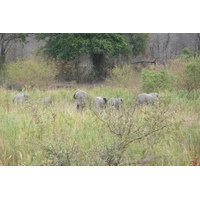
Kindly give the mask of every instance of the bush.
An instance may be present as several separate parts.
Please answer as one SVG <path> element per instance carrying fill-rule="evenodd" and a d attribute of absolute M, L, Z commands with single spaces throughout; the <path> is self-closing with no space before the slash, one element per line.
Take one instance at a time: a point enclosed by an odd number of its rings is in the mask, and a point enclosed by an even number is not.
<path fill-rule="evenodd" d="M 40 86 L 44 84 L 45 82 L 53 80 L 57 73 L 57 71 L 55 67 L 53 62 L 49 61 L 46 61 L 45 59 L 38 57 L 29 57 L 27 58 L 21 58 L 17 59 L 17 61 L 7 64 L 5 68 L 5 74 L 7 82 L 10 85 L 14 85 L 21 88 L 26 87 L 31 88 Z"/>
<path fill-rule="evenodd" d="M 170 61 L 170 67 L 171 73 L 175 75 L 177 78 L 177 83 L 176 85 L 178 90 L 186 90 L 189 92 L 193 91 L 194 90 L 198 90 L 200 87 L 200 56 L 197 55 L 199 54 L 195 52 L 196 56 L 184 57 L 183 54 L 178 58 L 176 60 Z M 190 53 L 188 52 L 189 54 L 185 53 L 184 55 L 190 55 Z M 185 50 L 186 52 L 188 51 L 186 50 Z"/>
<path fill-rule="evenodd" d="M 183 51 L 182 52 L 178 59 L 178 60 L 183 61 L 187 61 L 195 58 L 199 56 L 198 49 L 199 48 L 194 49 L 194 51 L 189 50 L 191 49 L 185 48 L 181 50 Z"/>
<path fill-rule="evenodd" d="M 184 74 L 187 84 L 186 86 L 188 91 L 190 92 L 191 90 L 195 90 L 199 88 L 200 88 L 200 62 L 194 61 L 189 63 L 188 63 L 184 69 L 183 70 Z"/>
<path fill-rule="evenodd" d="M 185 48 L 183 49 L 182 50 L 182 54 L 186 56 L 191 57 L 193 54 L 192 50 L 191 52 L 190 49 L 186 48 Z"/>
<path fill-rule="evenodd" d="M 101 159 L 100 162 L 101 164 L 110 166 L 137 165 L 144 165 L 149 162 L 158 156 L 152 155 L 148 155 L 153 148 L 155 144 L 162 141 L 160 134 L 169 133 L 169 128 L 172 128 L 172 124 L 169 119 L 173 118 L 173 114 L 168 107 L 164 108 L 161 104 L 157 107 L 158 108 L 154 107 L 153 113 L 151 108 L 139 111 L 140 117 L 139 116 L 136 107 L 130 107 L 128 108 L 122 107 L 118 112 L 108 109 L 104 113 L 94 112 L 94 113 L 99 120 L 103 122 L 104 125 L 107 129 L 106 133 L 112 135 L 112 139 L 109 143 L 102 141 L 101 144 L 101 148 L 98 152 Z M 135 151 L 131 162 L 129 162 L 126 156 L 128 152 L 130 153 L 131 149 Z M 142 141 L 144 145 L 140 152 L 139 147 L 135 149 L 138 143 L 142 144 Z"/>
<path fill-rule="evenodd" d="M 184 98 L 188 100 L 194 101 L 199 99 L 200 97 L 200 90 L 195 90 L 190 92 L 186 92 L 183 90 L 177 90 L 176 95 L 181 98 Z"/>
<path fill-rule="evenodd" d="M 172 90 L 174 82 L 174 76 L 167 71 L 166 70 L 162 70 L 158 71 L 142 69 L 141 78 L 141 87 L 144 92 L 149 92 L 147 93 L 158 91 L 163 89 Z"/>

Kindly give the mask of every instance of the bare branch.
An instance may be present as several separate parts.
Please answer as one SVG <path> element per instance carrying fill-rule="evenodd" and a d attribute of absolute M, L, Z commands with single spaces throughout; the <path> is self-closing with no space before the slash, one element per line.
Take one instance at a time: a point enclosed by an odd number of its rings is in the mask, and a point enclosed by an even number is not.
<path fill-rule="evenodd" d="M 7 49 L 6 51 L 5 49 L 5 54 L 9 51 L 12 46 L 11 44 Z"/>
<path fill-rule="evenodd" d="M 98 116 L 98 114 L 93 110 L 92 110 L 96 117 L 101 121 L 106 124 L 111 132 L 120 137 L 121 137 L 121 135 L 117 133 L 111 128 L 110 124 Z"/>
<path fill-rule="evenodd" d="M 136 141 L 148 136 L 149 135 L 160 130 L 164 129 L 164 128 L 168 126 L 164 126 L 160 128 L 152 131 L 148 133 L 137 138 L 135 138 L 129 142 L 132 143 L 134 141 Z"/>
<path fill-rule="evenodd" d="M 131 64 L 135 64 L 144 63 L 152 63 L 156 64 L 157 59 L 156 59 L 152 61 L 147 61 L 143 60 L 141 61 L 137 61 L 131 62 Z"/>

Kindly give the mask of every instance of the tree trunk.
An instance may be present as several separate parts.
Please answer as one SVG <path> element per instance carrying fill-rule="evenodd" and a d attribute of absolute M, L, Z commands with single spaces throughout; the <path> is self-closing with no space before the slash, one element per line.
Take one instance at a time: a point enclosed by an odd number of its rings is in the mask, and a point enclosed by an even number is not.
<path fill-rule="evenodd" d="M 75 58 L 75 66 L 76 70 L 77 82 L 78 84 L 80 81 L 80 76 L 79 67 L 80 61 L 78 57 L 76 60 Z"/>
<path fill-rule="evenodd" d="M 4 55 L 3 51 L 1 51 L 0 58 L 0 71 L 3 67 L 4 62 L 5 64 L 5 53 Z"/>
<path fill-rule="evenodd" d="M 100 77 L 104 78 L 106 75 L 106 70 L 103 68 L 105 68 L 104 63 L 104 55 L 102 54 L 91 54 L 92 62 L 93 60 L 93 65 L 95 66 L 95 70 L 99 73 L 99 77 Z"/>

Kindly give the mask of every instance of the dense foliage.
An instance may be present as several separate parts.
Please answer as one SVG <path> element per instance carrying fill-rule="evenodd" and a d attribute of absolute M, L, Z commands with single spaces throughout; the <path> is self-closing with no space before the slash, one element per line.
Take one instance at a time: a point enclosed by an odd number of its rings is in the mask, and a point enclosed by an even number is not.
<path fill-rule="evenodd" d="M 78 63 L 80 56 L 87 55 L 91 57 L 96 70 L 98 71 L 99 75 L 103 75 L 107 66 L 104 65 L 105 58 L 114 58 L 120 55 L 122 55 L 125 60 L 131 55 L 137 55 L 144 51 L 146 40 L 149 36 L 149 34 L 129 33 L 130 34 L 108 33 L 42 33 L 40 34 L 35 34 L 37 39 L 45 40 L 46 44 L 42 49 L 44 53 L 50 57 L 61 60 L 67 62 L 72 60 Z"/>
<path fill-rule="evenodd" d="M 192 83 L 197 84 L 198 72 L 190 73 L 194 70 L 198 70 L 199 57 L 188 57 L 181 60 L 173 60 L 166 66 L 148 66 L 140 72 L 134 70 L 132 65 L 117 66 L 110 71 L 110 75 L 104 83 L 93 85 L 82 85 L 72 82 L 68 84 L 65 82 L 62 89 L 56 87 L 55 82 L 49 82 L 48 74 L 51 67 L 50 63 L 42 59 L 42 61 L 37 59 L 29 60 L 23 59 L 9 64 L 5 67 L 10 71 L 10 78 L 17 81 L 23 85 L 22 91 L 29 96 L 24 103 L 17 104 L 12 102 L 13 98 L 19 91 L 0 88 L 0 119 L 1 123 L 0 132 L 0 165 L 14 165 L 25 166 L 29 165 L 60 166 L 73 166 L 77 165 L 82 166 L 113 166 L 144 165 L 165 166 L 200 165 L 200 150 L 199 139 L 200 141 L 199 129 L 200 91 L 198 87 L 188 91 L 186 83 Z M 99 96 L 105 97 L 109 99 L 112 97 L 119 97 L 123 99 L 123 103 L 118 111 L 106 105 L 104 109 L 98 110 L 92 109 L 91 104 L 93 98 Z M 142 106 L 136 106 L 137 95 L 144 92 L 157 92 L 159 89 L 159 97 L 154 105 Z M 73 97 L 74 93 L 77 89 L 81 89 L 88 93 L 89 99 L 84 109 L 80 112 L 76 110 L 76 103 Z M 41 80 L 47 83 L 45 87 L 35 88 L 25 87 L 25 83 L 31 86 L 39 85 Z M 45 97 L 50 97 L 52 101 L 48 106 L 41 101 Z M 142 83 L 146 87 L 140 87 Z"/>

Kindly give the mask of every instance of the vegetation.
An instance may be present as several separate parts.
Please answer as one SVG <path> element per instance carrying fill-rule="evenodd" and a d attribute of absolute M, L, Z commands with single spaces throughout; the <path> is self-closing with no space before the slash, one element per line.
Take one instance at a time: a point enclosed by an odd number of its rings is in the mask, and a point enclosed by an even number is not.
<path fill-rule="evenodd" d="M 187 90 L 187 92 L 195 91 L 199 89 L 200 87 L 200 57 L 196 51 L 192 52 L 189 49 L 185 48 L 180 56 L 180 57 L 175 60 L 172 60 L 169 64 L 169 69 L 171 73 L 171 74 L 175 74 L 177 81 L 176 85 L 177 89 L 182 90 Z"/>
<path fill-rule="evenodd" d="M 50 61 L 47 62 L 45 59 L 38 57 L 27 57 L 29 58 L 25 58 L 17 59 L 17 61 L 7 64 L 5 69 L 5 73 L 7 85 L 11 86 L 15 86 L 15 88 L 17 88 L 21 89 L 24 87 L 29 88 L 38 87 L 42 85 L 52 81 L 55 77 L 57 73 L 57 70 L 54 63 Z"/>
<path fill-rule="evenodd" d="M 125 64 L 124 66 L 120 67 L 121 66 L 116 66 L 112 69 L 109 70 L 109 74 L 107 78 L 106 79 L 106 83 L 112 86 L 118 87 L 122 88 L 133 89 L 134 85 L 135 85 L 135 81 L 139 81 L 139 79 L 137 77 L 139 74 L 135 72 L 133 67 L 131 65 Z"/>
<path fill-rule="evenodd" d="M 132 34 L 104 33 L 58 33 L 48 34 L 44 33 L 42 34 L 36 34 L 36 38 L 39 39 L 45 40 L 46 44 L 43 48 L 42 46 L 43 53 L 50 57 L 63 62 L 74 61 L 76 70 L 78 71 L 78 65 L 80 61 L 80 56 L 88 56 L 92 59 L 94 67 L 94 71 L 97 71 L 98 76 L 105 77 L 107 73 L 107 69 L 111 67 L 110 64 L 106 64 L 106 58 L 112 59 L 122 57 L 122 59 L 127 59 L 131 55 L 138 55 L 143 52 L 145 48 L 146 40 L 149 36 L 149 34 L 144 34 L 136 33 Z M 79 72 L 77 76 L 80 76 Z"/>
<path fill-rule="evenodd" d="M 193 51 L 189 50 L 191 49 L 185 48 L 182 50 L 182 53 L 180 57 L 179 55 L 180 59 L 185 59 L 193 57 L 199 56 L 198 53 L 198 49 L 196 49 Z"/>
<path fill-rule="evenodd" d="M 180 96 L 174 92 L 169 94 L 166 90 L 160 93 L 161 98 L 160 102 L 153 107 L 145 107 L 139 108 L 132 106 L 134 102 L 134 95 L 128 89 L 106 86 L 99 86 L 92 89 L 84 88 L 80 88 L 89 93 L 90 98 L 101 95 L 110 98 L 114 96 L 120 96 L 124 101 L 124 105 L 118 112 L 112 111 L 108 108 L 100 112 L 90 109 L 90 102 L 84 111 L 78 112 L 73 98 L 73 94 L 76 88 L 72 88 L 67 90 L 49 90 L 44 92 L 38 89 L 27 90 L 23 91 L 30 97 L 24 105 L 16 105 L 12 103 L 12 98 L 18 92 L 1 89 L 1 94 L 0 119 L 1 123 L 0 136 L 0 165 L 107 165 L 199 165 L 199 116 L 197 110 L 200 109 L 199 100 L 188 100 L 187 97 Z M 51 106 L 47 107 L 42 104 L 41 99 L 46 96 L 50 96 L 53 102 Z"/>
<path fill-rule="evenodd" d="M 0 33 L 0 70 L 5 62 L 5 57 L 7 53 L 10 49 L 13 44 L 17 42 L 20 42 L 25 43 L 26 41 L 27 34 L 19 33 Z"/>
<path fill-rule="evenodd" d="M 158 91 L 166 89 L 171 90 L 173 89 L 173 85 L 174 79 L 173 75 L 168 72 L 168 71 L 163 69 L 159 70 L 150 70 L 142 69 L 141 78 L 141 88 L 142 88 L 144 92 L 151 92 Z"/>
<path fill-rule="evenodd" d="M 200 62 L 199 62 L 195 60 L 195 61 L 188 63 L 184 69 L 184 76 L 187 82 L 187 89 L 189 92 L 193 90 L 198 89 L 200 88 Z"/>
<path fill-rule="evenodd" d="M 183 61 L 177 60 L 173 60 L 166 68 L 164 74 L 168 79 L 163 78 L 163 66 L 158 66 L 153 70 L 151 66 L 149 68 L 153 75 L 158 76 L 158 84 L 147 81 L 139 73 L 134 71 L 131 65 L 126 65 L 122 67 L 116 67 L 110 71 L 110 75 L 103 85 L 86 86 L 74 84 L 68 89 L 43 90 L 39 87 L 24 87 L 22 91 L 29 96 L 28 100 L 23 104 L 15 105 L 12 101 L 14 96 L 18 91 L 1 88 L 0 105 L 0 165 L 40 165 L 47 166 L 52 165 L 83 166 L 106 165 L 110 166 L 145 165 L 152 165 L 156 166 L 165 165 L 200 165 L 200 146 L 199 142 L 200 138 L 199 132 L 200 120 L 200 105 L 199 101 L 200 95 L 200 90 L 196 88 L 190 91 L 183 87 L 181 82 L 175 80 L 181 77 L 178 72 L 184 73 L 185 68 L 180 68 L 179 71 L 175 70 L 174 66 L 183 65 Z M 96 96 L 103 96 L 108 99 L 112 97 L 119 97 L 123 99 L 123 104 L 119 111 L 111 109 L 108 107 L 102 110 L 95 110 L 90 107 L 91 99 Z M 135 100 L 138 94 L 144 92 L 144 88 L 139 86 L 144 82 L 147 85 L 145 92 L 159 92 L 160 97 L 154 106 L 135 106 Z M 84 111 L 77 111 L 73 96 L 75 89 L 81 89 L 87 92 L 90 98 Z M 35 59 L 22 60 L 30 65 L 40 61 L 40 66 L 45 66 L 44 60 L 35 60 Z M 43 97 L 50 97 L 53 103 L 48 107 L 41 101 Z M 20 67 L 17 65 L 21 60 L 9 65 Z M 166 87 L 160 87 L 160 82 L 165 83 Z M 187 60 L 184 66 L 188 66 L 191 60 Z M 169 77 L 175 77 L 173 81 L 163 81 L 170 79 Z M 152 91 L 151 86 L 158 85 Z"/>

